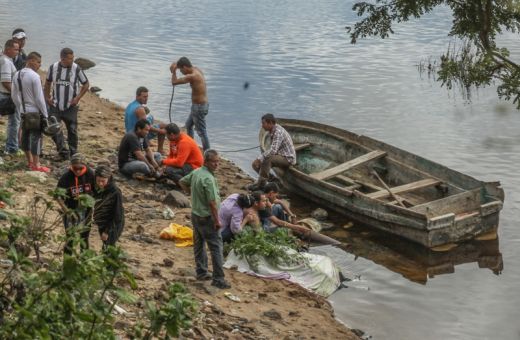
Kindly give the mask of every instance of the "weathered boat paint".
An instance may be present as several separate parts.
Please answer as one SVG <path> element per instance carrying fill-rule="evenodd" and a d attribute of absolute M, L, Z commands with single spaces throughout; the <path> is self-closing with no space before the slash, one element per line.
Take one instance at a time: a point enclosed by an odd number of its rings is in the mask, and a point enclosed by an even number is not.
<path fill-rule="evenodd" d="M 361 222 L 414 241 L 430 248 L 444 244 L 463 241 L 497 228 L 499 215 L 504 199 L 504 193 L 499 182 L 484 182 L 424 158 L 368 137 L 322 124 L 300 120 L 279 119 L 278 123 L 290 133 L 297 148 L 298 164 L 286 170 L 274 169 L 285 187 L 290 191 L 306 197 L 318 203 Z M 373 194 L 382 190 L 381 183 L 370 174 L 376 169 L 388 187 L 404 189 L 407 184 L 416 182 L 417 186 L 410 185 L 414 191 L 398 194 L 411 206 L 403 207 L 392 203 L 392 195 Z M 264 151 L 270 143 L 269 135 L 262 130 L 260 134 L 260 144 Z M 423 180 L 431 178 L 430 185 Z M 371 153 L 377 157 L 363 156 Z M 344 184 L 350 181 L 356 182 L 348 185 Z M 370 193 L 378 198 L 370 198 Z"/>

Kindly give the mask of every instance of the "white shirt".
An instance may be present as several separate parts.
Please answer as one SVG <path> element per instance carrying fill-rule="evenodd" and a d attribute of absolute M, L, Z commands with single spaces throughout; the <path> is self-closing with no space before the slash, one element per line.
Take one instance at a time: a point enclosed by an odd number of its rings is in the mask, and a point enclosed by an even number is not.
<path fill-rule="evenodd" d="M 30 112 L 39 112 L 43 114 L 43 116 L 48 117 L 47 109 L 44 97 L 40 76 L 33 70 L 27 67 L 18 72 L 13 76 L 12 87 L 12 98 L 19 112 L 23 113 Z M 22 87 L 25 106 L 25 111 L 23 107 L 20 87 L 18 81 L 19 75 L 21 78 Z"/>
<path fill-rule="evenodd" d="M 5 93 L 9 93 L 10 91 L 6 88 L 3 86 L 2 82 L 12 82 L 12 78 L 15 72 L 17 71 L 15 66 L 13 63 L 12 59 L 7 56 L 2 54 L 0 57 L 0 92 Z"/>

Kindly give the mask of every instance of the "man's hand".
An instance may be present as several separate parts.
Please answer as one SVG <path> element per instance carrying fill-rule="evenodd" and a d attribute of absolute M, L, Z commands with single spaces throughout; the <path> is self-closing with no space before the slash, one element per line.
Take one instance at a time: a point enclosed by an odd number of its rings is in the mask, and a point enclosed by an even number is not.
<path fill-rule="evenodd" d="M 253 167 L 258 168 L 262 167 L 261 166 L 261 162 L 260 159 L 255 159 L 253 163 Z"/>
<path fill-rule="evenodd" d="M 107 241 L 108 239 L 108 234 L 105 232 L 104 231 L 101 235 L 102 242 L 103 241 Z"/>
<path fill-rule="evenodd" d="M 171 73 L 175 73 L 177 69 L 177 65 L 176 63 L 172 63 L 170 67 L 170 69 Z"/>
<path fill-rule="evenodd" d="M 221 227 L 220 222 L 217 220 L 219 219 L 217 219 L 214 224 L 214 226 L 215 230 L 219 230 Z"/>
<path fill-rule="evenodd" d="M 80 100 L 81 99 L 78 96 L 74 97 L 71 101 L 70 106 L 74 106 L 78 105 L 78 104 Z"/>

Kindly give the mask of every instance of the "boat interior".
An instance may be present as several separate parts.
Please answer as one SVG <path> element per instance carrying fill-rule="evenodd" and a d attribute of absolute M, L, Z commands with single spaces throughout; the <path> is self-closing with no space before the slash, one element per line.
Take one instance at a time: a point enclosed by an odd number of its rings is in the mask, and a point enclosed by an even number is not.
<path fill-rule="evenodd" d="M 399 161 L 388 155 L 386 151 L 371 149 L 360 144 L 326 134 L 312 135 L 305 131 L 299 132 L 290 130 L 297 153 L 297 169 L 317 180 L 321 180 L 344 190 L 347 194 L 356 191 L 372 199 L 378 200 L 384 203 L 399 206 L 428 216 L 437 216 L 447 213 L 452 213 L 464 215 L 469 213 L 478 212 L 481 204 L 486 203 L 481 193 L 481 187 L 477 185 L 473 188 L 462 188 Z"/>

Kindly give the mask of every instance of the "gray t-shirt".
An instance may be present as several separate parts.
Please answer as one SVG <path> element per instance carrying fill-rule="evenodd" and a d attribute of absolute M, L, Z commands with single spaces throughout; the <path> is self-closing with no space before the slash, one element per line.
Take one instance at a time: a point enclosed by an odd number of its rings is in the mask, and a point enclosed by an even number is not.
<path fill-rule="evenodd" d="M 12 59 L 8 57 L 5 55 L 1 55 L 0 58 L 0 92 L 4 93 L 8 93 L 10 92 L 7 88 L 6 89 L 2 83 L 3 82 L 12 82 L 13 76 L 16 71 L 17 71 L 15 66 L 13 63 Z"/>

